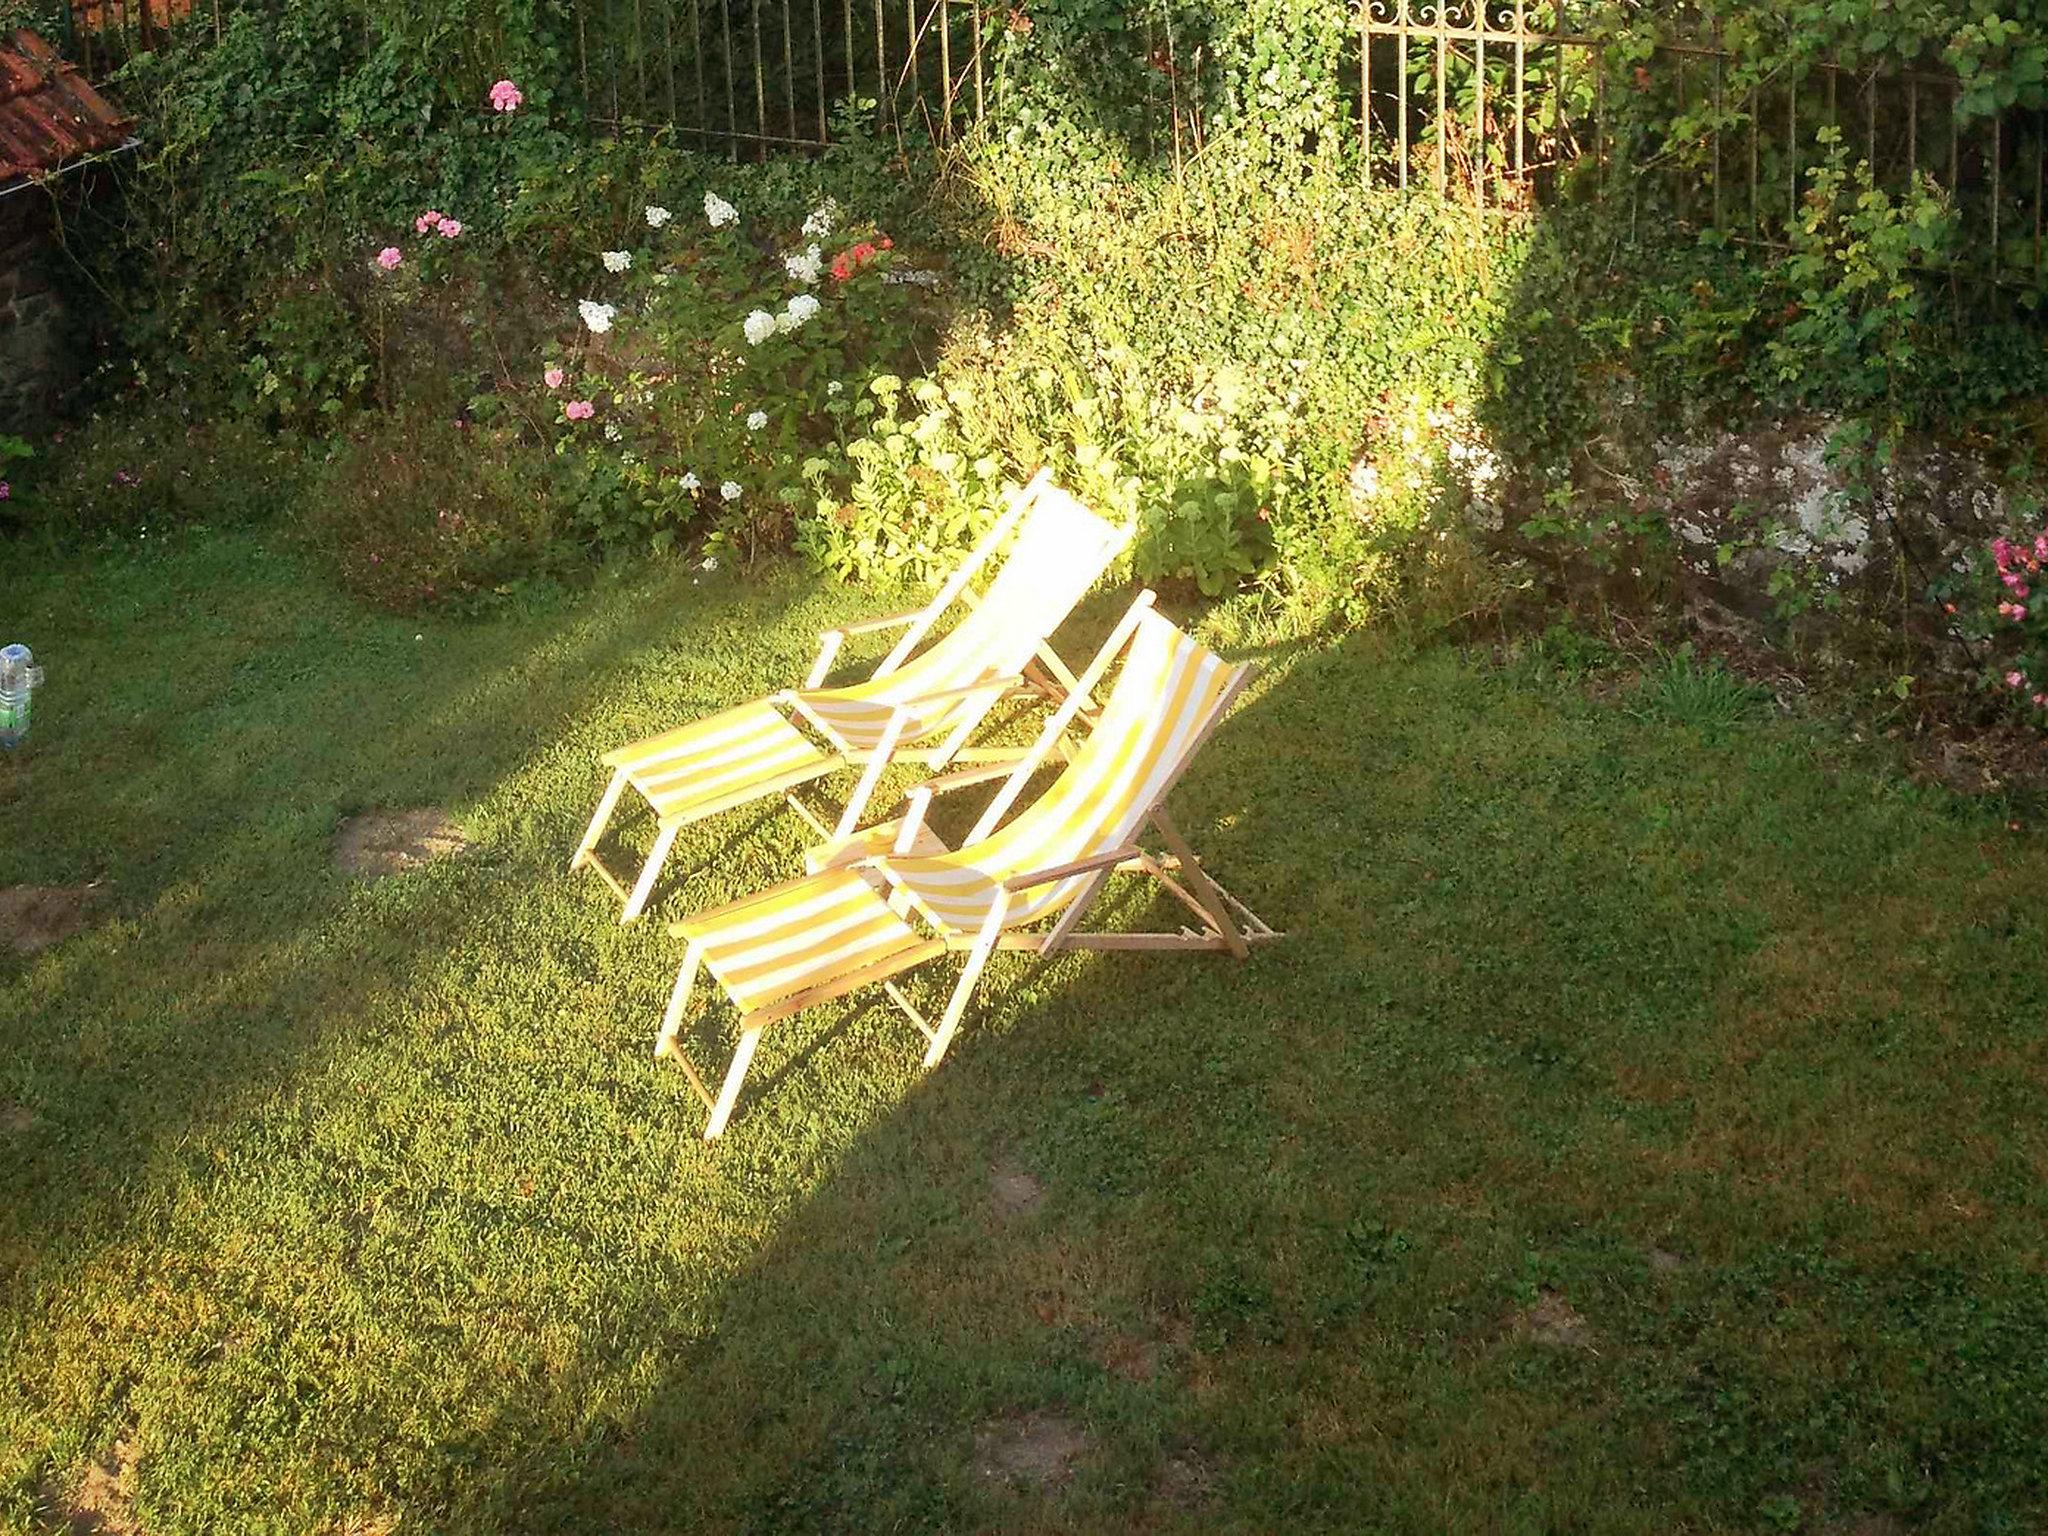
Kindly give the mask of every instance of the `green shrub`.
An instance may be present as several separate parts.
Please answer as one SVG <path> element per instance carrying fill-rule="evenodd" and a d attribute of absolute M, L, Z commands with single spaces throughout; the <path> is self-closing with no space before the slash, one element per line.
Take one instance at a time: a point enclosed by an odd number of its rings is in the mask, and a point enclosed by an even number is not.
<path fill-rule="evenodd" d="M 223 526 L 267 520 L 291 501 L 304 474 L 305 446 L 296 440 L 278 438 L 234 416 L 195 417 L 169 405 L 131 401 L 57 433 L 38 445 L 0 435 L 0 480 L 8 479 L 7 458 L 18 455 L 8 499 L 0 510 L 12 522 L 62 536 L 140 535 L 192 524 Z"/>
<path fill-rule="evenodd" d="M 382 606 L 405 611 L 435 602 L 468 606 L 570 568 L 582 553 L 561 534 L 561 503 L 548 457 L 511 430 L 469 426 L 444 417 L 414 418 L 396 414 L 366 418 L 362 431 L 341 441 L 308 486 L 295 520 L 300 531 L 333 567 L 345 587 Z"/>

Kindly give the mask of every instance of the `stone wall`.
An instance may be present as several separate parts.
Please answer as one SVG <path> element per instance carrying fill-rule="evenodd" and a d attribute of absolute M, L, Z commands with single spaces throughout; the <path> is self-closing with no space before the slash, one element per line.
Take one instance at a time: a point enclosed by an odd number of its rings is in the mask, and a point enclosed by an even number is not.
<path fill-rule="evenodd" d="M 75 359 L 71 358 L 61 297 L 51 281 L 50 211 L 46 194 L 32 190 L 0 198 L 0 432 L 22 434 L 46 427 L 60 395 L 76 378 Z"/>

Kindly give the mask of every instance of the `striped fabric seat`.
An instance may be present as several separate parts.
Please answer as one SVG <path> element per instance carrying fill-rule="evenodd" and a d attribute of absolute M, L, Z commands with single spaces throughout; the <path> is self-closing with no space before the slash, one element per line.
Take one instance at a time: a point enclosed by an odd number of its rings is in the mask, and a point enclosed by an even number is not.
<path fill-rule="evenodd" d="M 840 760 L 812 743 L 767 701 L 756 701 L 608 753 L 603 760 L 606 766 L 624 771 L 629 782 L 643 794 L 660 822 L 684 822 L 731 804 L 758 797 L 765 788 L 788 788 L 834 770 Z"/>
<path fill-rule="evenodd" d="M 1000 947 L 1045 953 L 1065 947 L 1224 951 L 1245 959 L 1252 943 L 1281 937 L 1214 883 L 1170 821 L 1162 802 L 1251 676 L 1250 665 L 1229 666 L 1151 610 L 1150 592 L 1142 593 L 1005 780 L 958 852 L 949 852 L 922 824 L 933 795 L 986 781 L 983 774 L 954 775 L 912 791 L 903 817 L 843 843 L 856 860 L 671 926 L 689 944 L 656 1040 L 656 1056 L 677 1059 L 710 1112 L 705 1138 L 723 1133 L 764 1028 L 803 1009 L 877 983 L 927 1040 L 926 1067 L 942 1060 L 990 956 Z M 1142 870 L 1181 902 L 1201 926 L 1168 933 L 1081 933 L 1078 926 L 1106 874 L 1122 867 Z M 715 1097 L 679 1043 L 696 976 L 707 967 L 740 1011 L 740 1037 Z M 1119 655 L 1123 667 L 1087 738 L 1051 788 L 1006 825 L 1003 821 Z M 951 950 L 967 956 L 942 1015 L 930 1021 L 890 979 Z M 1146 825 L 1168 847 L 1164 856 L 1147 852 L 1137 840 Z M 883 838 L 906 853 L 858 856 Z M 1059 918 L 1042 931 L 1021 931 L 1057 913 Z"/>
<path fill-rule="evenodd" d="M 961 850 L 924 857 L 885 857 L 882 872 L 935 926 L 958 933 L 978 931 L 1006 879 L 1067 864 L 1126 845 L 1177 771 L 1191 742 L 1207 727 L 1224 701 L 1235 670 L 1154 612 L 1140 618 L 1118 682 L 1085 745 L 1051 788 L 1010 824 Z M 1087 877 L 1077 876 L 1017 894 L 1004 917 L 1004 927 L 1026 926 L 1061 908 L 1077 894 Z"/>
<path fill-rule="evenodd" d="M 922 938 L 859 874 L 843 870 L 824 873 L 749 902 L 676 925 L 676 931 L 701 949 L 701 959 L 743 1013 L 753 1014 L 795 994 L 821 988 L 827 997 L 839 981 L 849 991 L 878 966 L 892 973 L 944 952 L 944 942 Z"/>
<path fill-rule="evenodd" d="M 921 655 L 882 675 L 843 688 L 799 690 L 792 696 L 796 708 L 830 738 L 857 752 L 877 748 L 895 708 L 933 695 L 968 687 L 984 679 L 1019 674 L 1043 638 L 1060 624 L 1099 576 L 1125 536 L 1055 486 L 1040 490 L 997 577 L 963 623 Z M 969 699 L 954 699 L 912 712 L 898 740 L 911 742 L 936 736 L 967 716 L 974 703 Z"/>
<path fill-rule="evenodd" d="M 1129 533 L 1096 517 L 1042 472 L 1009 498 L 1009 506 L 922 609 L 822 631 L 818 653 L 803 686 L 621 748 L 604 756 L 612 775 L 569 865 L 590 868 L 622 899 L 621 922 L 635 922 L 653 896 L 656 879 L 682 827 L 695 820 L 776 795 L 831 843 L 847 843 L 891 762 L 907 757 L 939 769 L 969 750 L 984 758 L 1006 756 L 1002 749 L 968 746 L 992 710 L 1015 692 L 1035 692 L 1056 703 L 1072 677 L 1050 645 L 1050 637 L 1128 541 Z M 645 799 L 658 820 L 656 837 L 631 888 L 600 860 L 597 845 L 628 787 Z M 902 633 L 867 681 L 838 689 L 821 686 L 847 637 L 893 629 Z M 790 790 L 846 767 L 862 770 L 834 826 L 819 819 Z M 978 602 L 970 582 L 1006 547 L 1001 567 Z M 958 603 L 968 610 L 960 623 L 934 641 L 930 635 Z"/>

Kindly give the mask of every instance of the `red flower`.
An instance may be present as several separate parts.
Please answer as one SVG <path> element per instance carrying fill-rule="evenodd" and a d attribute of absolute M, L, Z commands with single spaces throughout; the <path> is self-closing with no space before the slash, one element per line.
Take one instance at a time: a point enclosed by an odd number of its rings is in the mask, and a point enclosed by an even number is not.
<path fill-rule="evenodd" d="M 889 237 L 885 235 L 879 241 L 880 250 L 889 250 L 893 249 L 893 240 Z"/>

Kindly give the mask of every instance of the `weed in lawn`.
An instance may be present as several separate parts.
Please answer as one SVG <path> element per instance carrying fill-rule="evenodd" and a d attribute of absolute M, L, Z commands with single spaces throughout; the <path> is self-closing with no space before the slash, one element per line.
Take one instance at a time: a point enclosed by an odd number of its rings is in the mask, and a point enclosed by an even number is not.
<path fill-rule="evenodd" d="M 1739 724 L 1756 719 L 1771 698 L 1768 691 L 1735 675 L 1717 658 L 1698 660 L 1687 642 L 1644 671 L 1630 708 L 1644 720 L 1681 726 L 1696 731 L 1705 739 L 1718 741 Z"/>

